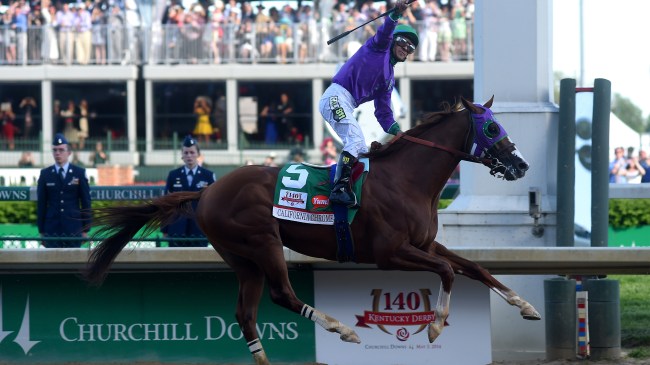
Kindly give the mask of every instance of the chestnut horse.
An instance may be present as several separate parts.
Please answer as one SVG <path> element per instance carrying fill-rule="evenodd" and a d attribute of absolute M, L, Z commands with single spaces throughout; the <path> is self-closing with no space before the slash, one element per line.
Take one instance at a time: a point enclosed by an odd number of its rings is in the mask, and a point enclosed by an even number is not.
<path fill-rule="evenodd" d="M 496 279 L 479 265 L 457 255 L 435 240 L 438 228 L 437 209 L 442 189 L 461 159 L 485 164 L 494 176 L 508 180 L 515 180 L 524 176 L 529 167 L 490 110 L 493 98 L 484 105 L 473 104 L 461 98 L 462 105 L 447 106 L 445 111 L 428 114 L 423 123 L 394 138 L 392 142 L 366 154 L 371 166 L 362 190 L 363 202 L 351 226 L 356 263 L 375 263 L 381 270 L 429 271 L 439 275 L 442 283 L 435 311 L 435 320 L 428 325 L 428 338 L 432 342 L 440 335 L 449 312 L 450 295 L 455 273 L 483 282 L 511 305 L 518 307 L 524 319 L 541 319 L 534 307 Z M 273 302 L 315 322 L 328 331 L 339 333 L 342 341 L 359 343 L 360 339 L 351 328 L 297 299 L 289 281 L 283 246 L 309 256 L 331 260 L 338 259 L 334 226 L 308 224 L 276 219 L 272 213 L 275 186 L 280 169 L 275 167 L 247 166 L 237 169 L 199 192 L 179 192 L 160 197 L 141 205 L 104 208 L 95 211 L 95 225 L 103 226 L 97 234 L 110 234 L 92 251 L 85 277 L 92 283 L 100 284 L 117 255 L 143 226 L 148 232 L 174 220 L 181 214 L 194 214 L 199 225 L 215 249 L 236 274 L 239 281 L 239 291 L 236 316 L 256 365 L 270 364 L 256 330 L 257 311 L 266 278 Z M 194 213 L 190 203 L 199 200 Z"/>

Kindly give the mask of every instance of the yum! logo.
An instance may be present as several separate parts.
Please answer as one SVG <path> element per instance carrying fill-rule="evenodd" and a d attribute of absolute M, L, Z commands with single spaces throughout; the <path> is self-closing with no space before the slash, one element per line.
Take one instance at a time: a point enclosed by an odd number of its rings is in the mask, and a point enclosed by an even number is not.
<path fill-rule="evenodd" d="M 371 328 L 370 325 L 375 325 L 382 331 L 390 335 L 394 335 L 386 327 L 399 326 L 394 336 L 401 341 L 405 341 L 411 336 L 406 326 L 417 326 L 412 334 L 416 334 L 424 330 L 429 323 L 435 320 L 435 312 L 431 310 L 430 296 L 432 292 L 428 289 L 420 289 L 419 292 L 414 291 L 410 292 L 383 292 L 382 289 L 373 289 L 371 294 L 373 298 L 372 310 L 368 311 L 364 311 L 363 315 L 356 315 L 357 321 L 356 326 L 360 327 Z"/>
<path fill-rule="evenodd" d="M 28 354 L 32 347 L 42 341 L 32 341 L 30 337 L 30 316 L 29 297 L 27 297 L 25 308 L 20 327 L 13 341 L 21 347 L 26 355 Z M 15 331 L 5 331 L 3 320 L 3 316 L 4 312 L 2 306 L 2 288 L 0 285 L 0 344 L 10 335 Z"/>
<path fill-rule="evenodd" d="M 316 209 L 327 207 L 329 204 L 329 199 L 327 196 L 323 195 L 315 195 L 317 196 L 313 196 L 311 200 L 313 208 Z"/>

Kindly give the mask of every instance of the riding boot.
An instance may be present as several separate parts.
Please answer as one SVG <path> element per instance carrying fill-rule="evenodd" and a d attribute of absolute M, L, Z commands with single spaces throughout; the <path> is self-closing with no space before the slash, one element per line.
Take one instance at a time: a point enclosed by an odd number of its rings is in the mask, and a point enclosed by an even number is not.
<path fill-rule="evenodd" d="M 329 199 L 331 204 L 338 204 L 343 205 L 349 208 L 353 207 L 357 205 L 357 199 L 352 189 L 351 173 L 353 165 L 359 160 L 346 151 L 343 151 L 340 156 L 338 164 L 337 163 L 336 174 L 334 180 L 334 184 Z"/>

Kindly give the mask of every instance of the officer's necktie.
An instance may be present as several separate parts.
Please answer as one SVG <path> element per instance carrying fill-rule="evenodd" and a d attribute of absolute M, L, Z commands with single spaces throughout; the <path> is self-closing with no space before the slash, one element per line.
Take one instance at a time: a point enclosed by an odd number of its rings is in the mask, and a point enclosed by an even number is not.
<path fill-rule="evenodd" d="M 187 174 L 188 186 L 192 184 L 193 177 L 194 175 L 193 170 L 189 170 Z"/>
<path fill-rule="evenodd" d="M 59 178 L 62 183 L 64 180 L 64 173 L 63 168 L 59 168 L 58 173 Z"/>

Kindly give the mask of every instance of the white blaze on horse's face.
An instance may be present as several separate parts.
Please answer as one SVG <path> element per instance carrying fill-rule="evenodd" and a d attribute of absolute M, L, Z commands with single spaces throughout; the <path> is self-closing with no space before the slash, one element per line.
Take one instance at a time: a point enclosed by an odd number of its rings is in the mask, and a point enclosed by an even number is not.
<path fill-rule="evenodd" d="M 511 181 L 524 177 L 525 173 L 529 169 L 529 165 L 511 140 L 506 136 L 486 151 L 485 156 L 493 160 L 491 167 L 490 173 L 494 176 L 502 178 L 506 180 Z"/>

